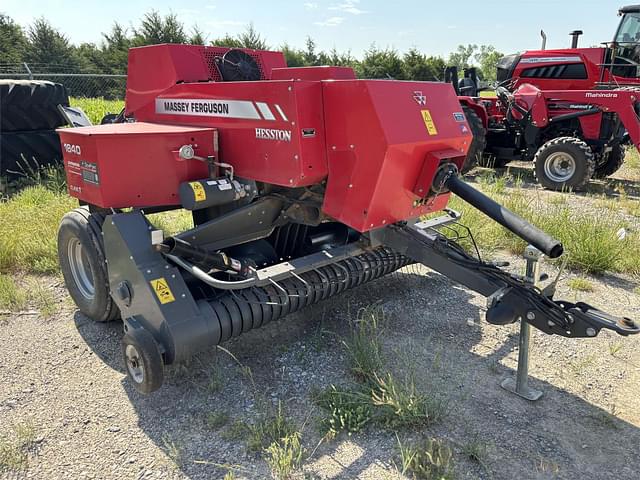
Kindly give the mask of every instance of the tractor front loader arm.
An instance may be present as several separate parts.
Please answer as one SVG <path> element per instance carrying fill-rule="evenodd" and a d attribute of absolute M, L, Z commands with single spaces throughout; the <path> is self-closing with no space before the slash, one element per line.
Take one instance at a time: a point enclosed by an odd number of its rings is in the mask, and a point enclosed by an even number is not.
<path fill-rule="evenodd" d="M 553 294 L 536 286 L 539 279 L 531 280 L 508 273 L 495 265 L 469 255 L 456 241 L 449 238 L 439 231 L 440 227 L 457 220 L 455 214 L 428 221 L 398 224 L 371 232 L 372 244 L 382 244 L 405 256 L 430 268 L 475 291 L 488 298 L 486 318 L 490 324 L 504 325 L 523 320 L 546 333 L 575 338 L 584 337 L 595 337 L 603 327 L 624 336 L 640 333 L 640 325 L 628 318 L 612 316 L 584 303 L 574 303 L 553 300 Z M 460 181 L 455 174 L 442 180 L 451 191 L 456 191 L 464 199 L 523 239 L 553 258 L 563 253 L 561 244 L 516 214 L 497 204 L 485 195 Z"/>

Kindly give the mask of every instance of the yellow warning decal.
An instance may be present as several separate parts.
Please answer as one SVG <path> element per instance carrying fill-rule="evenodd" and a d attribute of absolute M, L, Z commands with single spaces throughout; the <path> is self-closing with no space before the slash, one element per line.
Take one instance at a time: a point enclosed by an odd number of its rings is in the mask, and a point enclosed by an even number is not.
<path fill-rule="evenodd" d="M 170 288 L 167 282 L 164 277 L 162 277 L 157 279 L 149 281 L 158 298 L 161 304 L 171 303 L 171 302 L 175 301 L 175 297 L 174 297 Z"/>
<path fill-rule="evenodd" d="M 196 202 L 201 202 L 206 200 L 206 192 L 204 188 L 200 182 L 190 182 L 189 184 L 191 187 L 194 193 L 194 195 Z"/>
<path fill-rule="evenodd" d="M 437 129 L 430 112 L 427 108 L 426 110 L 421 110 L 422 117 L 426 127 L 429 134 L 430 135 L 437 135 L 438 133 Z"/>

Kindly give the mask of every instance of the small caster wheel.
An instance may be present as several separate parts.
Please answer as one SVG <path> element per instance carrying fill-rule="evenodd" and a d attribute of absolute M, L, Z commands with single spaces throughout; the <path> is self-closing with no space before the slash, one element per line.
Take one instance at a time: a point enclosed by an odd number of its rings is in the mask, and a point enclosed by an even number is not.
<path fill-rule="evenodd" d="M 148 331 L 143 328 L 129 328 L 122 340 L 122 349 L 124 361 L 128 376 L 137 391 L 143 394 L 148 394 L 160 388 L 163 382 L 163 374 L 164 364 L 158 346 L 153 337 Z"/>

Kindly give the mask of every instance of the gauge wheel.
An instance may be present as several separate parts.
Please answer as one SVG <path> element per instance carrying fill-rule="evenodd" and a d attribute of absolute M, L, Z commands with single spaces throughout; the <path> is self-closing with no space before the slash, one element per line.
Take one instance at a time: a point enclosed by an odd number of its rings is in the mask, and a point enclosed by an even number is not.
<path fill-rule="evenodd" d="M 164 363 L 158 345 L 151 334 L 143 328 L 135 328 L 126 326 L 126 332 L 122 339 L 122 351 L 124 363 L 127 375 L 136 390 L 143 394 L 148 394 L 158 389 L 162 386 L 164 375 Z"/>

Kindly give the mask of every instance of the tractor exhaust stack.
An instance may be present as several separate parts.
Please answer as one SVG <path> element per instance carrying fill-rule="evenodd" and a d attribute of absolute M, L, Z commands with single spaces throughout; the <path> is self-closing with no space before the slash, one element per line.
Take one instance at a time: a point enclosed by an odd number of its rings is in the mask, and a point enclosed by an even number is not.
<path fill-rule="evenodd" d="M 577 49 L 578 47 L 579 42 L 579 38 L 582 34 L 583 36 L 583 31 L 579 30 L 576 30 L 572 32 L 571 31 L 570 35 L 572 38 L 571 48 L 573 49 Z"/>

